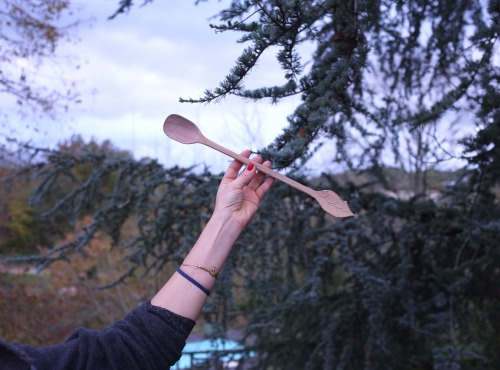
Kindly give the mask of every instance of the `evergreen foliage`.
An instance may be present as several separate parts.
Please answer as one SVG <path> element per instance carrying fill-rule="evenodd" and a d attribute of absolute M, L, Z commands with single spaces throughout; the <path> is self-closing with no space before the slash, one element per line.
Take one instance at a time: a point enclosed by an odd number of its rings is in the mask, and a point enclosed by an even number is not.
<path fill-rule="evenodd" d="M 483 176 L 475 169 L 444 191 L 436 201 L 417 195 L 406 201 L 356 188 L 354 184 L 344 189 L 330 176 L 323 176 L 322 187 L 340 189 L 340 195 L 348 200 L 357 217 L 339 221 L 325 214 L 312 198 L 306 197 L 283 184 L 277 183 L 258 214 L 238 241 L 222 271 L 220 279 L 205 310 L 208 320 L 214 320 L 214 336 L 219 336 L 242 319 L 248 322 L 243 331 L 259 357 L 258 368 L 269 366 L 280 369 L 301 368 L 468 368 L 495 369 L 498 364 L 497 344 L 499 339 L 498 295 L 499 253 L 496 241 L 500 232 L 500 208 L 489 192 L 482 192 L 473 180 Z M 194 243 L 210 214 L 221 175 L 207 173 L 195 174 L 191 170 L 178 168 L 165 169 L 153 160 L 136 161 L 128 157 L 97 157 L 93 153 L 74 155 L 52 151 L 45 166 L 33 166 L 41 178 L 33 199 L 42 201 L 55 177 L 66 176 L 81 164 L 93 164 L 94 171 L 79 182 L 68 182 L 55 205 L 51 201 L 45 217 L 72 220 L 81 214 L 75 211 L 75 203 L 92 214 L 92 220 L 74 240 L 52 249 L 47 255 L 31 257 L 43 267 L 76 251 L 84 252 L 84 247 L 99 231 L 107 233 L 115 242 L 115 246 L 127 251 L 128 272 L 111 285 L 124 281 L 131 275 L 141 276 L 175 268 Z M 123 238 L 120 233 L 124 220 L 132 216 L 137 219 L 137 236 L 131 239 Z M 103 187 L 104 180 L 114 172 L 116 181 L 113 187 Z"/>
<path fill-rule="evenodd" d="M 321 1 L 280 0 L 276 1 L 246 1 L 234 0 L 230 7 L 219 14 L 221 23 L 211 26 L 218 32 L 241 32 L 240 42 L 250 44 L 238 59 L 235 66 L 217 88 L 207 90 L 202 99 L 180 99 L 187 102 L 205 102 L 216 101 L 229 94 L 256 100 L 267 98 L 273 103 L 291 95 L 300 94 L 303 101 L 288 118 L 289 125 L 273 144 L 261 151 L 279 168 L 285 167 L 314 150 L 315 144 L 324 136 L 336 138 L 339 150 L 338 159 L 358 168 L 380 164 L 382 152 L 391 149 L 399 154 L 401 143 L 400 132 L 435 123 L 445 119 L 452 122 L 458 110 L 477 112 L 485 92 L 480 81 L 494 77 L 498 72 L 493 58 L 498 49 L 499 6 L 497 1 L 390 1 L 337 0 Z M 265 86 L 251 90 L 244 89 L 244 82 L 263 53 L 273 51 L 278 47 L 279 51 L 276 57 L 283 70 L 284 83 L 280 86 Z M 303 61 L 298 48 L 305 43 L 312 43 L 316 48 L 311 60 Z M 353 137 L 363 141 L 363 155 L 353 159 Z"/>

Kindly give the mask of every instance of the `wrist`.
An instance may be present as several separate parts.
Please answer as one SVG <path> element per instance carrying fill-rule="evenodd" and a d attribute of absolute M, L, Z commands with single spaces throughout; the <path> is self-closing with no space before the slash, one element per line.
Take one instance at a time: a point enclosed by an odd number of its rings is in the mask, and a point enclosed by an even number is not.
<path fill-rule="evenodd" d="M 214 211 L 214 213 L 204 228 L 199 238 L 188 256 L 186 263 L 191 263 L 216 266 L 217 268 L 221 268 L 234 243 L 243 229 L 239 223 L 229 214 L 225 212 L 219 213 Z M 192 258 L 194 253 L 196 258 Z"/>
<path fill-rule="evenodd" d="M 212 215 L 207 225 L 211 225 L 213 227 L 220 228 L 226 234 L 231 235 L 235 235 L 235 240 L 239 234 L 243 231 L 244 227 L 240 222 L 233 217 L 232 213 L 224 210 L 220 211 L 216 209 Z"/>

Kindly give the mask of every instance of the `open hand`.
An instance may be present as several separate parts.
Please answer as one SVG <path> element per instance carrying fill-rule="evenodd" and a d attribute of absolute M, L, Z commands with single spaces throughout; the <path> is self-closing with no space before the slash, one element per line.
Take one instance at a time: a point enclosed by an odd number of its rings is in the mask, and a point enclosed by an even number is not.
<path fill-rule="evenodd" d="M 238 177 L 238 173 L 244 164 L 236 160 L 231 163 L 226 172 L 222 180 L 217 193 L 215 209 L 214 213 L 221 214 L 230 218 L 238 223 L 242 229 L 246 226 L 256 212 L 261 201 L 271 186 L 274 182 L 274 178 L 269 177 L 265 180 L 266 174 L 256 170 L 254 163 L 262 163 L 262 158 L 256 155 Z M 251 151 L 246 149 L 241 155 L 249 158 Z M 267 161 L 262 164 L 267 167 L 270 167 L 271 163 Z"/>

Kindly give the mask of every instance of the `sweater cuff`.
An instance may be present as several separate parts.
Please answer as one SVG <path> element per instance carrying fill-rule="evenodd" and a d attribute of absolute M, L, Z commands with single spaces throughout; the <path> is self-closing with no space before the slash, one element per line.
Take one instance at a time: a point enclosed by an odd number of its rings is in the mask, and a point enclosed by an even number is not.
<path fill-rule="evenodd" d="M 175 333 L 176 339 L 183 342 L 182 347 L 184 347 L 186 340 L 196 323 L 194 320 L 179 315 L 171 311 L 161 307 L 152 305 L 150 301 L 146 303 L 146 307 L 149 313 L 159 318 L 162 322 L 168 325 L 154 325 L 153 329 L 158 338 L 172 337 L 172 333 Z"/>

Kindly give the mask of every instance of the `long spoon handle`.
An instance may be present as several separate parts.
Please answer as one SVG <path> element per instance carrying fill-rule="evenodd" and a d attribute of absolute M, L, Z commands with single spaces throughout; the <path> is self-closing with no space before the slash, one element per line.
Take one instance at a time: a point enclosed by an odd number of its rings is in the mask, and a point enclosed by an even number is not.
<path fill-rule="evenodd" d="M 271 169 L 260 164 L 254 162 L 258 170 L 266 174 L 291 186 L 298 190 L 303 192 L 313 197 L 316 197 L 316 191 L 285 176 Z M 243 156 L 228 149 L 205 137 L 199 141 L 199 142 L 233 158 L 245 164 L 252 162 L 249 158 Z"/>

